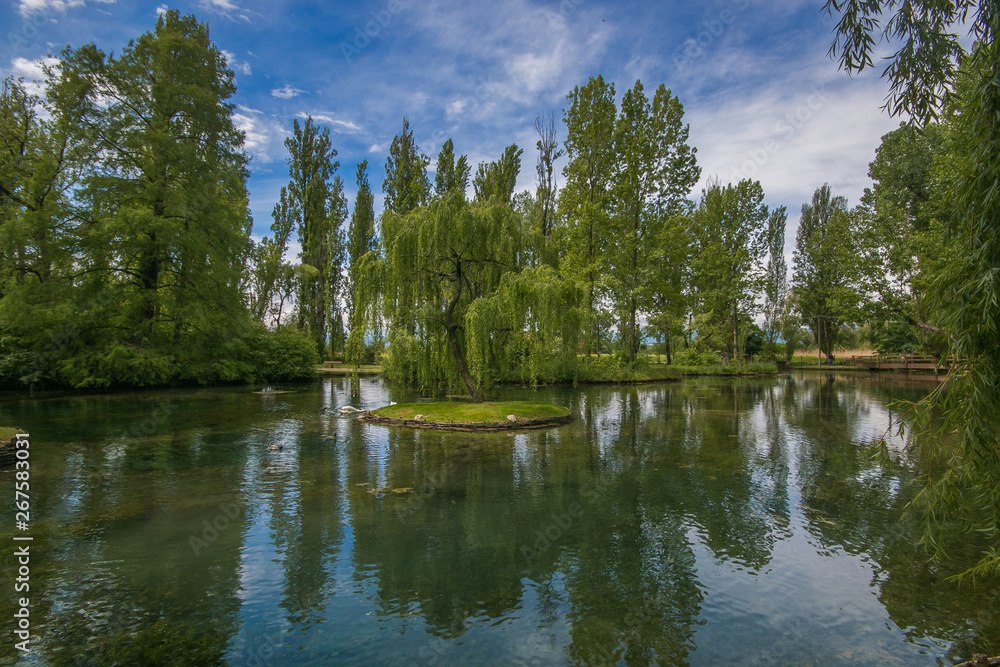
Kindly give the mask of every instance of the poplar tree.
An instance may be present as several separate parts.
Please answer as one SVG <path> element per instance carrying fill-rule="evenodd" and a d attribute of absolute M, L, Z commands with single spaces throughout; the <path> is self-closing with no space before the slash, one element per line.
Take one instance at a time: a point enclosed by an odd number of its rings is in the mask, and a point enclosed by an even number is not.
<path fill-rule="evenodd" d="M 563 111 L 567 130 L 565 148 L 569 161 L 563 171 L 566 182 L 559 200 L 560 215 L 565 221 L 560 240 L 562 267 L 566 273 L 584 283 L 586 291 L 585 326 L 588 332 L 587 352 L 600 354 L 601 344 L 600 309 L 605 290 L 604 274 L 606 267 L 605 248 L 609 234 L 610 220 L 610 193 L 615 159 L 614 136 L 616 113 L 614 84 L 605 82 L 602 76 L 589 78 L 587 85 L 575 87 L 567 96 L 569 106 Z"/>
<path fill-rule="evenodd" d="M 468 187 L 470 171 L 466 155 L 461 155 L 456 161 L 454 153 L 453 141 L 450 137 L 443 145 L 438 157 L 435 178 L 435 196 L 444 197 L 448 192 L 457 189 L 464 193 Z"/>
<path fill-rule="evenodd" d="M 763 306 L 765 347 L 766 354 L 773 356 L 777 339 L 780 335 L 780 320 L 788 294 L 787 265 L 784 255 L 785 236 L 787 213 L 785 205 L 772 210 L 768 218 L 766 233 L 766 244 L 768 261 L 764 277 L 764 302 Z"/>
<path fill-rule="evenodd" d="M 804 322 L 811 330 L 819 348 L 827 358 L 828 363 L 833 363 L 833 351 L 843 325 L 852 318 L 857 306 L 857 293 L 854 287 L 855 254 L 853 247 L 850 218 L 845 197 L 832 195 L 829 184 L 825 184 L 815 190 L 811 204 L 804 204 L 796 237 L 796 247 L 793 257 L 793 284 L 798 308 Z"/>
<path fill-rule="evenodd" d="M 742 342 L 746 334 L 745 325 L 753 316 L 761 281 L 765 226 L 768 218 L 768 209 L 763 203 L 764 193 L 759 182 L 745 179 L 736 184 L 722 185 L 717 182 L 710 183 L 703 193 L 701 202 L 693 217 L 696 250 L 692 262 L 693 280 L 704 316 L 706 328 L 698 332 L 702 343 L 715 338 L 727 362 L 734 357 L 739 361 Z"/>
<path fill-rule="evenodd" d="M 359 365 L 364 352 L 364 337 L 367 325 L 374 329 L 377 323 L 376 308 L 378 285 L 363 268 L 365 263 L 375 261 L 378 245 L 375 235 L 375 217 L 373 207 L 374 198 L 370 188 L 367 172 L 368 163 L 366 159 L 357 166 L 356 180 L 358 189 L 348 234 L 348 278 L 347 301 L 350 318 L 350 332 L 346 348 L 346 360 Z"/>
<path fill-rule="evenodd" d="M 429 162 L 426 156 L 419 154 L 408 119 L 404 117 L 401 132 L 394 137 L 385 166 L 385 178 L 383 182 L 383 191 L 385 195 L 384 211 L 404 214 L 426 203 L 430 190 L 425 168 Z"/>
<path fill-rule="evenodd" d="M 336 172 L 340 165 L 326 127 L 318 128 L 309 116 L 302 125 L 294 119 L 292 135 L 284 141 L 289 154 L 288 212 L 295 222 L 301 247 L 300 257 L 302 264 L 314 268 L 315 272 L 304 273 L 297 287 L 296 300 L 299 327 L 309 331 L 321 356 L 326 351 L 335 352 L 342 330 L 340 300 L 342 292 L 342 269 L 344 250 L 343 234 L 340 228 L 347 215 L 347 206 L 342 183 Z"/>
<path fill-rule="evenodd" d="M 626 362 L 633 365 L 641 341 L 640 316 L 652 312 L 657 295 L 656 264 L 658 256 L 677 256 L 678 250 L 666 250 L 663 245 L 677 243 L 682 249 L 686 241 L 683 236 L 672 237 L 665 234 L 667 221 L 684 213 L 687 194 L 700 176 L 694 149 L 687 144 L 688 126 L 683 124 L 683 108 L 678 99 L 661 83 L 651 101 L 646 97 L 641 82 L 637 81 L 632 89 L 624 94 L 614 130 L 615 163 L 611 191 L 613 242 L 608 244 L 610 286 L 618 316 L 617 323 Z"/>

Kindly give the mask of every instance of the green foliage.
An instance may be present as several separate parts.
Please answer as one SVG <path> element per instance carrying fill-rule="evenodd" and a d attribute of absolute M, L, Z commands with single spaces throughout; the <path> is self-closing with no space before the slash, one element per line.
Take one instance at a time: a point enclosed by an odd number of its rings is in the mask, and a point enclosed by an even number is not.
<path fill-rule="evenodd" d="M 944 92 L 955 89 L 957 113 L 949 117 L 955 131 L 953 173 L 949 178 L 950 190 L 944 201 L 951 210 L 958 252 L 948 253 L 931 285 L 931 302 L 950 341 L 947 352 L 955 356 L 947 381 L 917 406 L 915 442 L 927 462 L 923 488 L 911 505 L 922 515 L 925 527 L 922 543 L 939 556 L 945 554 L 944 529 L 953 521 L 986 535 L 993 544 L 969 575 L 1000 574 L 996 548 L 1000 535 L 1000 398 L 995 388 L 1000 385 L 1000 286 L 997 276 L 1000 254 L 1000 51 L 996 38 L 1000 25 L 1000 5 L 994 0 L 981 1 L 968 26 L 977 41 L 971 54 L 965 54 L 952 29 L 967 21 L 972 2 L 921 2 L 896 8 L 895 3 L 873 2 L 858 6 L 830 0 L 827 7 L 842 13 L 833 50 L 840 49 L 843 66 L 853 72 L 870 66 L 874 41 L 871 18 L 896 9 L 887 24 L 888 33 L 904 42 L 886 72 L 893 84 L 888 104 L 891 111 L 905 111 L 921 124 L 938 117 Z M 956 74 L 957 60 L 963 68 Z"/>
<path fill-rule="evenodd" d="M 313 267 L 316 273 L 297 283 L 296 300 L 299 327 L 310 331 L 319 354 L 339 349 L 342 330 L 340 300 L 343 290 L 342 268 L 345 250 L 343 234 L 340 228 L 347 215 L 347 205 L 340 176 L 335 175 L 340 163 L 333 158 L 337 155 L 329 136 L 329 128 L 318 128 L 310 116 L 302 126 L 294 119 L 292 135 L 284 141 L 290 155 L 288 192 L 289 212 L 295 221 L 302 250 L 299 256 L 303 266 Z"/>
<path fill-rule="evenodd" d="M 245 361 L 249 367 L 247 380 L 253 382 L 281 382 L 306 380 L 315 376 L 315 370 L 320 360 L 312 340 L 308 333 L 293 325 L 287 324 L 271 330 L 257 324 L 245 343 Z"/>
<path fill-rule="evenodd" d="M 365 332 L 370 330 L 376 338 L 380 337 L 379 318 L 377 313 L 378 297 L 378 284 L 371 279 L 375 272 L 365 267 L 377 261 L 378 243 L 375 237 L 375 218 L 373 208 L 373 198 L 367 176 L 367 161 L 362 161 L 357 167 L 357 180 L 358 192 L 348 234 L 348 268 L 347 307 L 350 317 L 350 334 L 345 346 L 345 359 L 355 364 L 362 363 L 366 358 L 370 364 L 372 356 L 365 343 Z"/>
<path fill-rule="evenodd" d="M 687 143 L 689 127 L 683 124 L 683 107 L 675 96 L 661 83 L 651 100 L 646 97 L 641 82 L 637 81 L 632 89 L 624 94 L 614 130 L 615 159 L 611 192 L 612 213 L 611 230 L 614 241 L 606 244 L 609 287 L 617 312 L 617 327 L 627 361 L 634 364 L 641 340 L 640 317 L 656 310 L 662 315 L 677 315 L 678 294 L 663 297 L 675 285 L 673 272 L 663 270 L 662 263 L 685 259 L 688 251 L 687 235 L 669 233 L 682 225 L 677 222 L 690 208 L 686 196 L 700 176 L 694 150 Z"/>
<path fill-rule="evenodd" d="M 798 310 L 805 324 L 811 328 L 818 344 L 829 361 L 833 360 L 833 353 L 842 324 L 857 318 L 859 296 L 855 288 L 857 277 L 857 254 L 846 199 L 841 196 L 833 196 L 827 183 L 814 192 L 812 203 L 803 205 L 793 262 L 793 286 Z"/>
<path fill-rule="evenodd" d="M 507 205 L 511 204 L 517 177 L 520 171 L 522 151 L 515 143 L 507 147 L 499 160 L 489 163 L 481 163 L 473 180 L 476 201 L 486 202 L 495 197 L 501 203 Z"/>
<path fill-rule="evenodd" d="M 692 282 L 701 310 L 698 326 L 699 344 L 709 343 L 721 351 L 725 360 L 735 358 L 741 363 L 741 352 L 748 326 L 756 309 L 756 295 L 762 280 L 762 261 L 765 251 L 768 211 L 763 202 L 764 194 L 760 183 L 746 179 L 737 184 L 723 185 L 712 181 L 704 191 L 701 202 L 694 214 L 692 223 L 696 246 L 692 264 Z"/>
<path fill-rule="evenodd" d="M 383 183 L 383 190 L 385 196 L 384 211 L 397 214 L 405 214 L 426 203 L 430 189 L 426 173 L 426 167 L 429 162 L 427 157 L 419 153 L 409 126 L 408 119 L 404 117 L 401 132 L 395 136 L 390 147 L 390 153 L 385 166 L 385 179 Z"/>
<path fill-rule="evenodd" d="M 673 362 L 677 365 L 695 367 L 699 366 L 716 365 L 721 364 L 721 358 L 715 351 L 705 348 L 690 347 L 679 351 L 674 356 Z"/>
<path fill-rule="evenodd" d="M 7 338 L 6 348 L 27 365 L 13 372 L 23 384 L 47 383 L 86 387 L 222 381 L 239 376 L 240 366 L 228 360 L 247 323 L 244 268 L 250 249 L 243 136 L 233 124 L 229 99 L 235 90 L 232 73 L 208 36 L 208 26 L 170 10 L 159 17 L 155 29 L 131 41 L 116 55 L 106 55 L 92 45 L 63 51 L 59 68 L 49 74 L 44 122 L 36 114 L 38 102 L 24 96 L 16 85 L 5 86 L 0 123 L 4 140 L 24 143 L 20 157 L 0 167 L 4 192 L 0 225 L 0 329 Z M 54 194 L 44 202 L 36 197 L 45 190 Z"/>

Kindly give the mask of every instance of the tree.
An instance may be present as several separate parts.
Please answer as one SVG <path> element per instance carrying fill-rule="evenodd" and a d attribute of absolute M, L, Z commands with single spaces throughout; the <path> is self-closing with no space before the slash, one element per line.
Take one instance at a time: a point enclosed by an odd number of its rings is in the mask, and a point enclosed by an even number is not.
<path fill-rule="evenodd" d="M 561 266 L 566 273 L 584 283 L 586 287 L 586 305 L 584 325 L 588 331 L 587 352 L 600 354 L 601 340 L 599 311 L 604 289 L 603 275 L 605 267 L 604 246 L 609 235 L 610 217 L 610 192 L 614 161 L 614 134 L 616 114 L 614 85 L 606 82 L 599 76 L 590 78 L 585 86 L 578 86 L 566 96 L 570 106 L 564 110 L 564 121 L 567 127 L 565 146 L 569 162 L 563 170 L 566 182 L 559 200 L 560 213 L 565 225 L 560 234 Z"/>
<path fill-rule="evenodd" d="M 247 324 L 242 292 L 250 226 L 246 189 L 247 159 L 242 149 L 244 137 L 232 122 L 233 75 L 209 37 L 207 25 L 173 10 L 161 14 L 153 31 L 129 42 L 118 56 L 107 56 L 92 45 L 63 51 L 59 79 L 51 95 L 58 114 L 77 115 L 80 135 L 91 144 L 99 157 L 76 194 L 81 205 L 76 214 L 88 222 L 77 265 L 76 300 L 100 311 L 83 315 L 102 324 L 89 327 L 69 347 L 62 368 L 65 379 L 73 385 L 158 384 L 174 379 L 236 379 L 242 373 L 234 359 L 234 347 Z"/>
<path fill-rule="evenodd" d="M 640 316 L 651 311 L 656 297 L 654 275 L 661 244 L 678 242 L 683 249 L 684 237 L 672 238 L 664 234 L 666 221 L 684 213 L 687 194 L 700 176 L 700 169 L 696 166 L 695 151 L 687 145 L 688 127 L 683 124 L 683 108 L 678 99 L 661 83 L 651 101 L 645 96 L 641 82 L 637 81 L 633 88 L 624 94 L 614 129 L 615 162 L 611 188 L 612 220 L 615 242 L 608 245 L 610 289 L 618 312 L 617 324 L 626 362 L 634 364 L 641 339 Z M 677 250 L 665 254 L 677 256 Z"/>
<path fill-rule="evenodd" d="M 497 161 L 480 164 L 473 182 L 476 200 L 484 202 L 495 196 L 501 204 L 509 206 L 512 202 L 513 194 L 517 177 L 520 171 L 522 150 L 515 143 L 506 148 L 502 156 Z"/>
<path fill-rule="evenodd" d="M 40 118 L 43 101 L 27 93 L 21 82 L 6 78 L 0 97 L 0 379 L 11 384 L 30 384 L 56 378 L 54 364 L 61 356 L 44 337 L 51 336 L 68 340 L 77 334 L 72 322 L 74 282 L 79 276 L 73 265 L 80 252 L 87 228 L 78 221 L 72 203 L 72 192 L 80 184 L 84 166 L 93 159 L 93 149 L 78 130 L 80 114 L 79 92 L 72 101 L 64 96 L 62 113 L 49 105 L 49 119 Z"/>
<path fill-rule="evenodd" d="M 826 357 L 829 364 L 833 362 L 833 353 L 841 325 L 851 319 L 857 308 L 857 294 L 854 288 L 855 253 L 853 247 L 850 217 L 845 197 L 832 195 L 828 184 L 824 184 L 814 192 L 811 204 L 804 204 L 796 239 L 796 249 L 793 256 L 793 281 L 800 315 L 812 331 L 818 347 Z"/>
<path fill-rule="evenodd" d="M 785 231 L 787 218 L 786 208 L 782 206 L 772 210 L 768 219 L 766 235 L 766 244 L 768 255 L 768 262 L 764 277 L 764 349 L 766 353 L 773 356 L 776 341 L 780 333 L 781 326 L 780 321 L 788 294 L 787 275 L 787 266 L 784 256 Z"/>
<path fill-rule="evenodd" d="M 348 235 L 348 311 L 350 315 L 350 333 L 346 348 L 346 359 L 356 364 L 360 363 L 364 350 L 364 335 L 367 328 L 374 328 L 377 324 L 376 308 L 378 284 L 370 279 L 371 271 L 364 271 L 364 264 L 375 261 L 378 245 L 375 235 L 375 217 L 373 207 L 373 198 L 367 175 L 367 159 L 358 164 L 356 177 L 358 189 L 354 210 L 351 217 Z"/>
<path fill-rule="evenodd" d="M 401 133 L 396 135 L 391 143 L 389 156 L 386 161 L 385 170 L 386 174 L 383 183 L 383 191 L 386 195 L 384 208 L 386 212 L 404 214 L 426 203 L 429 192 L 429 184 L 426 174 L 426 167 L 429 162 L 427 157 L 419 153 L 413 138 L 413 133 L 410 129 L 408 119 L 404 117 Z"/>
<path fill-rule="evenodd" d="M 457 189 L 464 193 L 468 187 L 470 171 L 466 155 L 462 155 L 456 160 L 454 154 L 453 141 L 449 138 L 443 145 L 438 157 L 435 179 L 435 193 L 436 197 L 442 197 L 451 191 Z"/>
<path fill-rule="evenodd" d="M 905 125 L 885 135 L 869 170 L 874 188 L 866 189 L 860 206 L 852 212 L 861 279 L 866 291 L 865 317 L 870 322 L 877 337 L 885 342 L 880 348 L 901 351 L 901 346 L 917 347 L 921 343 L 932 351 L 942 352 L 941 329 L 935 324 L 928 297 L 932 279 L 939 271 L 952 230 L 946 220 L 949 216 L 939 203 L 943 199 L 938 172 L 954 173 L 953 165 L 941 163 L 950 158 L 945 147 L 950 127 L 934 123 L 922 128 Z"/>
<path fill-rule="evenodd" d="M 392 323 L 387 374 L 398 379 L 412 379 L 426 387 L 457 376 L 475 401 L 483 401 L 483 391 L 468 369 L 465 350 L 465 314 L 471 302 L 495 292 L 504 275 L 518 269 L 521 252 L 521 223 L 511 208 L 494 197 L 485 202 L 469 203 L 456 189 L 442 198 L 404 214 L 389 212 L 383 217 L 383 231 L 386 255 L 384 269 L 386 314 Z M 415 319 L 413 334 L 405 324 L 411 316 Z"/>
<path fill-rule="evenodd" d="M 554 170 L 556 161 L 564 154 L 564 150 L 560 148 L 556 136 L 554 117 L 550 113 L 544 122 L 541 117 L 536 117 L 533 127 L 539 136 L 536 146 L 538 151 L 536 167 L 536 197 L 538 208 L 539 257 L 541 262 L 555 266 L 558 258 L 551 254 L 551 239 L 555 222 L 557 199 L 557 189 Z"/>
<path fill-rule="evenodd" d="M 264 237 L 261 242 L 254 247 L 251 256 L 251 281 L 250 296 L 251 312 L 255 319 L 263 324 L 273 321 L 280 322 L 282 312 L 287 296 L 281 289 L 282 280 L 288 272 L 289 265 L 283 260 L 295 222 L 294 215 L 289 202 L 287 187 L 282 187 L 279 195 L 279 199 L 272 211 L 272 237 Z"/>
<path fill-rule="evenodd" d="M 340 228 L 347 215 L 347 205 L 342 183 L 336 172 L 340 165 L 326 127 L 318 128 L 309 116 L 301 126 L 297 119 L 293 120 L 292 135 L 284 141 L 289 154 L 289 182 L 287 188 L 288 213 L 294 219 L 302 249 L 300 255 L 301 262 L 316 269 L 315 274 L 304 274 L 305 279 L 299 282 L 296 297 L 299 327 L 309 331 L 321 356 L 327 350 L 334 352 L 342 332 L 340 300 L 343 289 L 342 268 L 344 252 L 344 238 Z"/>
<path fill-rule="evenodd" d="M 984 0 L 978 3 L 921 1 L 900 6 L 888 2 L 852 3 L 830 0 L 826 9 L 841 14 L 831 54 L 840 54 L 841 66 L 851 72 L 871 67 L 879 16 L 893 11 L 883 36 L 903 41 L 886 71 L 892 86 L 887 104 L 891 112 L 906 112 L 920 125 L 938 116 L 946 93 L 958 87 L 960 113 L 957 117 L 962 159 L 951 197 L 961 251 L 943 266 L 932 287 L 943 330 L 947 332 L 955 362 L 950 369 L 947 393 L 942 386 L 920 404 L 920 442 L 933 453 L 948 452 L 945 469 L 927 469 L 924 489 L 913 505 L 923 511 L 926 528 L 923 542 L 941 555 L 945 549 L 940 539 L 944 524 L 958 518 L 992 537 L 995 545 L 971 572 L 975 574 L 1000 573 L 1000 419 L 1000 398 L 994 388 L 1000 384 L 1000 286 L 994 277 L 1000 262 L 1000 190 L 996 186 L 996 174 L 1000 172 L 1000 86 L 996 85 L 1000 64 L 1000 45 L 996 43 L 1000 6 L 996 0 Z M 966 54 L 953 30 L 966 22 L 976 42 L 971 54 Z M 951 447 L 935 436 L 957 432 L 957 446 Z M 943 424 L 936 428 L 929 419 L 936 408 L 942 408 Z"/>
<path fill-rule="evenodd" d="M 703 193 L 701 202 L 693 217 L 696 250 L 692 261 L 693 283 L 704 314 L 706 330 L 698 330 L 699 341 L 706 342 L 716 337 L 716 347 L 721 347 L 726 362 L 735 357 L 739 362 L 745 328 L 742 324 L 752 319 L 760 286 L 768 209 L 763 203 L 764 193 L 759 182 L 745 179 L 736 184 L 723 186 L 717 182 L 710 183 Z"/>

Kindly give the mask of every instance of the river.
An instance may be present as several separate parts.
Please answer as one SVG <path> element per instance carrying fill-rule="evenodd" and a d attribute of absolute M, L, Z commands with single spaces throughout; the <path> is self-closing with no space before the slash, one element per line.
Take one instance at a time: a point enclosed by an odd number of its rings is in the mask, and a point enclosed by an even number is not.
<path fill-rule="evenodd" d="M 945 578 L 974 563 L 982 546 L 954 534 L 953 562 L 935 565 L 917 545 L 919 527 L 903 513 L 918 464 L 891 430 L 886 437 L 898 464 L 885 470 L 866 458 L 863 445 L 887 434 L 894 401 L 919 399 L 931 385 L 884 376 L 815 374 L 760 379 L 700 378 L 658 385 L 500 390 L 503 399 L 540 398 L 573 408 L 572 424 L 524 433 L 473 434 L 406 430 L 368 424 L 338 414 L 340 405 L 375 407 L 417 395 L 375 379 L 330 378 L 271 395 L 235 388 L 78 395 L 0 396 L 0 421 L 31 433 L 31 641 L 27 664 L 509 664 L 881 664 L 951 664 L 976 652 L 1000 653 L 1000 593 L 991 584 L 960 588 Z M 0 526 L 4 599 L 15 600 L 14 507 L 5 500 Z M 3 613 L 0 658 L 8 664 L 21 656 L 14 646 L 15 618 Z M 13 499 L 14 472 L 5 467 L 3 492 Z"/>

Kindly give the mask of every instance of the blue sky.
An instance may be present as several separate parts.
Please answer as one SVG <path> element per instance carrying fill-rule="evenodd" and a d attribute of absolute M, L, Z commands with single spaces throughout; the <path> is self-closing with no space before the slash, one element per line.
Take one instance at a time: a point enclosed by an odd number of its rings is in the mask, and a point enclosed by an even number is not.
<path fill-rule="evenodd" d="M 848 78 L 827 55 L 834 21 L 821 11 L 822 0 L 716 0 L 698 3 L 579 0 L 509 0 L 494 4 L 439 0 L 381 0 L 347 3 L 313 3 L 290 0 L 197 0 L 173 4 L 106 0 L 7 0 L 0 8 L 0 74 L 31 77 L 38 72 L 36 61 L 69 45 L 93 42 L 105 50 L 120 50 L 128 40 L 154 27 L 157 13 L 169 6 L 209 22 L 212 39 L 226 54 L 237 80 L 235 121 L 247 133 L 247 151 L 252 157 L 250 187 L 255 237 L 269 233 L 270 211 L 287 176 L 283 141 L 294 119 L 309 114 L 330 128 L 352 208 L 356 164 L 367 158 L 373 189 L 379 194 L 388 146 L 407 115 L 421 151 L 434 158 L 447 137 L 475 164 L 496 158 L 513 141 L 525 149 L 518 189 L 534 188 L 535 135 L 531 125 L 538 115 L 554 113 L 560 138 L 566 136 L 561 120 L 566 93 L 598 73 L 616 84 L 619 96 L 639 78 L 649 94 L 662 82 L 681 100 L 703 175 L 691 196 L 696 198 L 708 177 L 730 182 L 747 176 L 761 180 L 769 206 L 787 205 L 789 213 L 786 253 L 790 255 L 800 208 L 825 181 L 855 204 L 868 182 L 867 169 L 882 136 L 900 123 L 879 110 L 888 87 L 876 72 Z"/>

